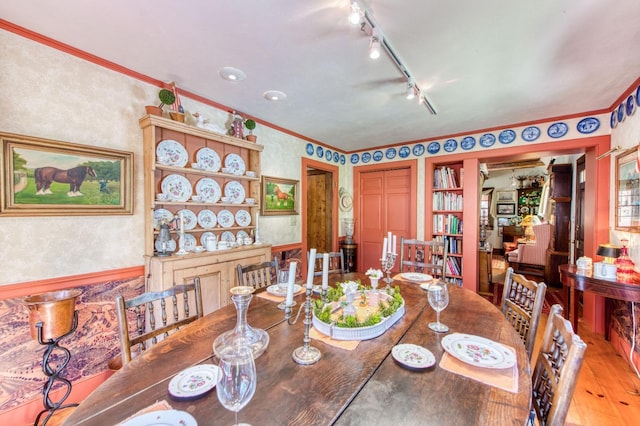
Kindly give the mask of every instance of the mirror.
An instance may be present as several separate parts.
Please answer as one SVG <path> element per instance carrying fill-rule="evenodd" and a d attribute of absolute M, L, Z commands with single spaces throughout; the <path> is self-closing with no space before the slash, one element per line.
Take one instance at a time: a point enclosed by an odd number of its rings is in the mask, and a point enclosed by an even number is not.
<path fill-rule="evenodd" d="M 616 187 L 615 228 L 618 230 L 640 233 L 640 174 L 636 169 L 636 163 L 640 160 L 638 157 L 638 150 L 634 147 L 617 156 L 616 159 Z"/>

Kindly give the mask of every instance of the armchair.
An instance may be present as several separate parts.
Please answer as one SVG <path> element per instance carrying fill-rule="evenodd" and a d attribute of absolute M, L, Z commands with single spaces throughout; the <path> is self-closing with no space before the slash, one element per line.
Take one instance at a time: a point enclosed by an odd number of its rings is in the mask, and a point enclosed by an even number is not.
<path fill-rule="evenodd" d="M 541 223 L 543 224 L 533 225 L 533 232 L 535 236 L 535 240 L 524 242 L 520 242 L 517 249 L 508 253 L 507 260 L 517 273 L 523 273 L 534 272 L 530 275 L 544 276 L 544 268 L 546 264 L 546 253 L 551 241 L 552 227 L 551 223 Z M 532 272 L 527 270 L 532 268 Z"/>

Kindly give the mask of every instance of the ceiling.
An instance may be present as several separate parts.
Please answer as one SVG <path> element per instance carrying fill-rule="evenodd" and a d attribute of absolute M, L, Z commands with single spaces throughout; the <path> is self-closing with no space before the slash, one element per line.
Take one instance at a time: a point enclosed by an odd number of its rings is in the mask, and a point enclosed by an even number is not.
<path fill-rule="evenodd" d="M 352 26 L 347 19 L 349 0 L 292 1 L 152 0 L 93 2 L 82 0 L 61 0 L 54 2 L 22 0 L 1 2 L 0 16 L 8 21 L 159 80 L 176 82 L 179 88 L 252 116 L 260 123 L 267 122 L 348 152 L 382 145 L 428 139 L 580 113 L 607 110 L 640 77 L 640 0 L 448 0 L 371 0 L 361 2 L 437 112 L 434 116 L 418 102 L 405 100 L 407 79 L 384 52 L 378 60 L 368 58 L 370 27 Z M 218 77 L 218 70 L 226 65 L 242 69 L 248 77 L 243 82 L 229 82 Z M 286 101 L 268 102 L 262 95 L 266 90 L 279 90 L 287 94 Z"/>

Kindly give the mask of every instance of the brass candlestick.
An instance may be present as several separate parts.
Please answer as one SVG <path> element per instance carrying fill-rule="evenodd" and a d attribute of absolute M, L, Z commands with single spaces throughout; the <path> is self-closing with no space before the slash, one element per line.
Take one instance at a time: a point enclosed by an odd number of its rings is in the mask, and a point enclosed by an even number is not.
<path fill-rule="evenodd" d="M 294 325 L 297 321 L 304 305 L 305 311 L 305 317 L 303 321 L 305 327 L 305 331 L 303 341 L 303 346 L 296 348 L 293 352 L 292 357 L 297 364 L 308 365 L 316 363 L 321 357 L 321 352 L 316 348 L 310 345 L 311 338 L 309 337 L 310 327 L 312 323 L 311 315 L 312 317 L 311 296 L 313 291 L 312 288 L 306 287 L 306 299 L 304 304 L 300 306 L 298 313 L 292 322 L 291 319 L 293 309 L 292 305 L 285 307 L 285 318 L 289 325 Z"/>

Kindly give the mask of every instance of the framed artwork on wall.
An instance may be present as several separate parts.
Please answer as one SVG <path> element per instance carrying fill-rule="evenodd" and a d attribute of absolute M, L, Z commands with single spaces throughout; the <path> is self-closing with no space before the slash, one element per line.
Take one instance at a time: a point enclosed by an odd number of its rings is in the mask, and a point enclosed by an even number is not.
<path fill-rule="evenodd" d="M 496 210 L 498 215 L 515 215 L 515 203 L 497 203 L 496 206 Z"/>
<path fill-rule="evenodd" d="M 624 152 L 616 157 L 616 197 L 615 226 L 617 230 L 640 233 L 640 173 L 638 173 L 636 165 L 640 166 L 640 151 L 635 147 Z"/>
<path fill-rule="evenodd" d="M 515 203 L 516 202 L 517 192 L 515 191 L 497 191 L 496 194 L 496 203 L 507 202 L 511 202 Z"/>
<path fill-rule="evenodd" d="M 262 176 L 261 204 L 261 215 L 290 215 L 299 214 L 298 190 L 299 182 L 300 181 L 267 176 Z"/>
<path fill-rule="evenodd" d="M 511 225 L 511 218 L 509 217 L 498 217 L 498 226 L 501 227 L 507 226 Z"/>
<path fill-rule="evenodd" d="M 1 149 L 0 158 L 0 216 L 31 216 L 116 215 L 133 214 L 133 187 L 132 183 L 133 163 L 133 153 L 71 143 L 0 132 Z"/>

